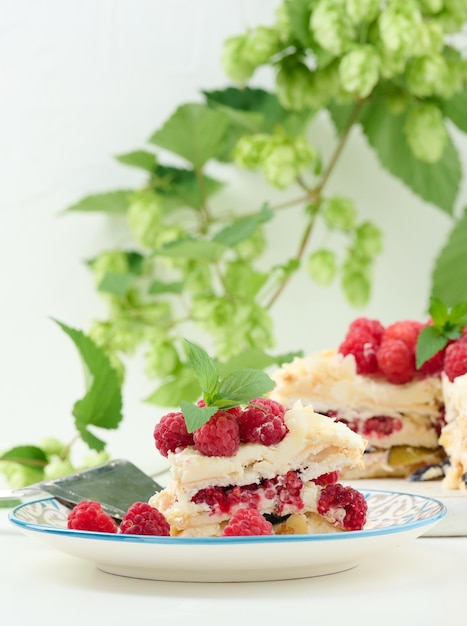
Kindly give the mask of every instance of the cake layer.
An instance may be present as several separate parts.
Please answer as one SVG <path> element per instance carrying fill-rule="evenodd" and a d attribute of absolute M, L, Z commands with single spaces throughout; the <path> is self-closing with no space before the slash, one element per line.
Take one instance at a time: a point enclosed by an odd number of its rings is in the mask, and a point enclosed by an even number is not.
<path fill-rule="evenodd" d="M 444 448 L 449 457 L 450 465 L 443 482 L 444 486 L 449 489 L 467 489 L 467 374 L 456 377 L 452 383 L 444 373 L 441 378 L 445 403 L 445 416 L 446 424 L 441 431 L 440 443 Z"/>
<path fill-rule="evenodd" d="M 188 500 L 201 489 L 212 486 L 220 486 L 257 484 L 262 480 L 285 474 L 292 470 L 299 470 L 301 479 L 305 482 L 329 472 L 342 470 L 349 467 L 362 466 L 362 456 L 367 442 L 343 424 L 315 412 L 311 406 L 303 406 L 300 402 L 296 402 L 293 408 L 285 412 L 284 420 L 289 432 L 280 443 L 269 446 L 251 443 L 243 444 L 235 455 L 228 457 L 212 457 L 208 459 L 191 446 L 178 453 L 169 453 L 168 459 L 173 480 L 177 483 L 177 488 Z"/>

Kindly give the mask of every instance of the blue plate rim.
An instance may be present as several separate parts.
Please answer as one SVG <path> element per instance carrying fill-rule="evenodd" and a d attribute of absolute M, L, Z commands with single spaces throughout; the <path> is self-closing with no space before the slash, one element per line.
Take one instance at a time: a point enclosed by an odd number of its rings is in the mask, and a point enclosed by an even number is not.
<path fill-rule="evenodd" d="M 22 503 L 14 507 L 8 514 L 9 521 L 14 525 L 24 530 L 75 538 L 108 541 L 122 543 L 145 543 L 163 545 L 194 545 L 262 543 L 283 543 L 329 541 L 343 541 L 351 539 L 376 537 L 419 529 L 437 524 L 446 514 L 448 510 L 444 503 L 435 498 L 407 492 L 373 489 L 358 489 L 365 497 L 379 493 L 402 496 L 408 496 L 415 499 L 435 504 L 439 507 L 438 511 L 428 517 L 410 522 L 398 524 L 381 528 L 367 529 L 345 532 L 286 535 L 277 535 L 237 537 L 169 537 L 104 533 L 92 531 L 80 531 L 64 528 L 60 528 L 27 522 L 16 517 L 16 513 L 24 507 L 45 502 L 55 502 L 59 504 L 57 499 L 53 497 L 48 497 Z"/>

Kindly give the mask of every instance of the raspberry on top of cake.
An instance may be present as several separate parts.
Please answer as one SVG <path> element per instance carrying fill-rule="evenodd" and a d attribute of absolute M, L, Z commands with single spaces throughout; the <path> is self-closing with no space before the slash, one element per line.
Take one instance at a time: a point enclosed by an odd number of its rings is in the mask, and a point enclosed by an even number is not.
<path fill-rule="evenodd" d="M 339 483 L 339 474 L 343 469 L 361 466 L 366 441 L 344 424 L 314 412 L 313 408 L 298 402 L 288 410 L 280 403 L 262 396 L 275 385 L 268 375 L 252 370 L 245 370 L 234 375 L 242 379 L 242 395 L 235 393 L 235 402 L 222 394 L 225 389 L 233 390 L 238 385 L 221 380 L 202 349 L 190 343 L 193 362 L 204 361 L 204 371 L 209 370 L 209 386 L 202 380 L 203 399 L 193 406 L 182 402 L 182 410 L 165 414 L 156 425 L 154 431 L 155 446 L 169 461 L 171 479 L 166 488 L 153 496 L 148 502 L 160 511 L 168 522 L 173 536 L 217 536 L 239 534 L 330 532 L 360 530 L 365 526 L 367 507 L 364 496 L 355 489 Z M 263 394 L 250 397 L 259 387 L 248 383 L 249 378 L 264 381 Z M 268 523 L 258 522 L 259 513 Z M 255 529 L 254 533 L 247 529 L 248 524 Z M 212 406 L 213 398 L 217 398 L 217 405 Z"/>
<path fill-rule="evenodd" d="M 467 372 L 467 334 L 462 325 L 443 322 L 446 332 L 431 319 L 424 323 L 412 320 L 399 321 L 384 327 L 380 321 L 361 317 L 353 321 L 337 349 L 317 352 L 284 365 L 272 375 L 276 387 L 268 396 L 290 408 L 298 400 L 312 404 L 315 410 L 343 422 L 367 440 L 364 469 L 346 471 L 343 478 L 384 477 L 408 477 L 421 468 L 446 463 L 446 454 L 451 462 L 458 456 L 453 443 L 458 437 L 451 434 L 458 427 L 452 425 L 454 420 L 449 397 L 451 391 L 448 383 Z M 465 484 L 467 468 L 461 462 L 456 471 L 457 476 L 463 470 Z M 420 347 L 426 358 L 420 359 Z"/>

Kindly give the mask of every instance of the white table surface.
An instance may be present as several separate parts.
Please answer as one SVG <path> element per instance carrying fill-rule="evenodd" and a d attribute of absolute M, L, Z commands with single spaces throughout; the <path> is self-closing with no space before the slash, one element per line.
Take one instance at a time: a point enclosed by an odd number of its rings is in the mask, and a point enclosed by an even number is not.
<path fill-rule="evenodd" d="M 422 537 L 388 550 L 348 571 L 321 577 L 275 582 L 225 583 L 183 583 L 150 581 L 115 576 L 101 572 L 90 562 L 58 552 L 31 537 L 27 537 L 9 522 L 6 510 L 0 510 L 0 572 L 1 624 L 19 626 L 34 625 L 41 626 L 61 624 L 72 626 L 127 625 L 155 624 L 163 626 L 182 625 L 277 625 L 354 626 L 366 624 L 381 626 L 438 626 L 444 624 L 467 624 L 467 537 Z"/>

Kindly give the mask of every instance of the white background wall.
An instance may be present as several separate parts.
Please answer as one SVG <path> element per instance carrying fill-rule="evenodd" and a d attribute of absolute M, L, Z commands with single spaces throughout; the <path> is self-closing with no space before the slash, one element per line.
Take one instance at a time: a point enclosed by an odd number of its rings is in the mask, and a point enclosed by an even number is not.
<path fill-rule="evenodd" d="M 135 185 L 140 181 L 139 174 L 114 162 L 113 155 L 143 147 L 148 137 L 181 103 L 199 100 L 198 90 L 220 88 L 227 85 L 218 60 L 224 38 L 243 31 L 248 25 L 271 23 L 277 0 L 78 0 L 0 0 L 0 390 L 0 450 L 17 444 L 34 443 L 51 433 L 66 440 L 73 432 L 70 408 L 84 393 L 80 364 L 73 344 L 52 321 L 52 317 L 83 330 L 104 311 L 83 261 L 115 243 L 121 235 L 119 227 L 103 216 L 61 215 L 61 211 L 87 194 Z M 364 314 L 387 322 L 425 315 L 432 261 L 449 231 L 450 221 L 442 212 L 423 203 L 380 168 L 361 137 L 355 133 L 328 188 L 355 198 L 363 216 L 373 219 L 385 232 L 385 252 L 377 263 L 373 299 Z M 347 307 L 338 288 L 318 289 L 303 278 L 293 282 L 274 313 L 278 332 L 278 350 L 302 349 L 308 351 L 333 346 L 340 340 L 350 320 L 361 312 Z M 121 429 L 107 436 L 113 456 L 125 456 L 149 468 L 158 463 L 152 441 L 152 429 L 161 411 L 140 402 L 151 389 L 137 365 L 130 367 L 125 397 L 125 418 Z M 244 174 L 229 193 L 252 206 L 264 198 L 264 186 L 252 175 Z M 288 217 L 277 222 L 271 234 L 273 247 L 284 252 L 294 249 L 296 223 Z M 326 155 L 335 136 L 325 120 L 315 133 Z M 463 164 L 467 167 L 467 140 L 459 139 Z M 467 189 L 465 183 L 458 200 L 458 210 L 467 204 Z M 267 86 L 268 76 L 260 73 L 255 84 Z"/>

